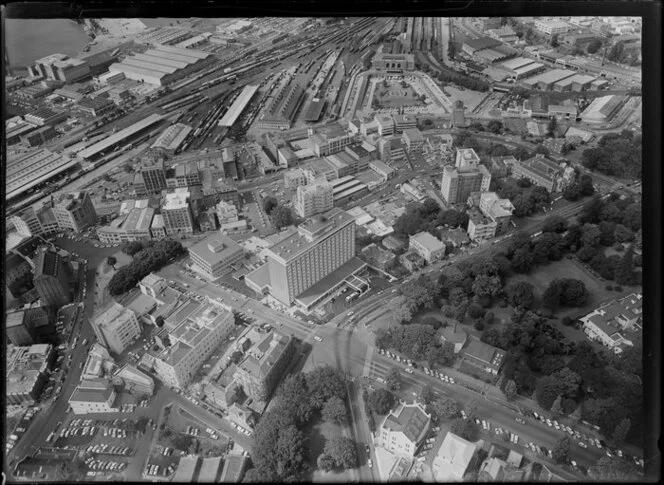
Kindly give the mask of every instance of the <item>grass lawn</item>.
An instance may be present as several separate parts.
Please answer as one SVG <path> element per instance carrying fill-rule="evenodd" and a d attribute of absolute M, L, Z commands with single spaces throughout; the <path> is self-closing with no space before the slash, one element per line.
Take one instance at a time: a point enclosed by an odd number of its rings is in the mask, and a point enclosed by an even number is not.
<path fill-rule="evenodd" d="M 535 286 L 535 310 L 542 308 L 541 296 L 551 281 L 557 278 L 571 278 L 583 281 L 589 294 L 587 303 L 580 308 L 564 307 L 560 308 L 555 314 L 557 319 L 568 315 L 573 318 L 587 314 L 603 303 L 628 294 L 635 291 L 635 287 L 623 287 L 623 292 L 618 292 L 606 290 L 607 285 L 615 286 L 615 282 L 598 280 L 580 262 L 566 258 L 545 266 L 540 266 L 528 275 L 515 275 L 507 279 L 506 286 L 518 281 L 527 281 Z"/>
<path fill-rule="evenodd" d="M 308 439 L 309 462 L 314 473 L 311 478 L 313 482 L 333 482 L 350 483 L 351 479 L 349 471 L 344 471 L 340 472 L 336 471 L 326 472 L 317 468 L 317 457 L 322 454 L 327 440 L 343 435 L 341 426 L 334 424 L 325 422 L 318 417 L 313 423 L 309 431 Z"/>

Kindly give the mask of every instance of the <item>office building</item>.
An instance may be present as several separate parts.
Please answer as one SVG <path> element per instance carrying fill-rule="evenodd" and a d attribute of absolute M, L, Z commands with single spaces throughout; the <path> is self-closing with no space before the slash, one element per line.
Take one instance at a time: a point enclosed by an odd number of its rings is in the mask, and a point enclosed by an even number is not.
<path fill-rule="evenodd" d="M 391 117 L 393 117 L 395 125 L 395 132 L 401 134 L 408 130 L 416 129 L 417 125 L 417 119 L 413 115 L 403 114 L 395 114 Z M 415 136 L 412 133 L 411 136 Z"/>
<path fill-rule="evenodd" d="M 135 313 L 131 310 L 122 306 L 119 303 L 113 302 L 97 314 L 91 322 L 94 331 L 100 343 L 116 354 L 122 354 L 141 334 L 141 327 Z"/>
<path fill-rule="evenodd" d="M 464 202 L 468 199 L 470 193 L 480 191 L 488 191 L 491 179 L 491 175 L 487 168 L 479 163 L 479 158 L 473 149 L 459 149 L 457 151 L 455 167 L 445 165 L 441 185 L 441 193 L 446 202 L 452 204 Z"/>
<path fill-rule="evenodd" d="M 267 293 L 280 302 L 289 307 L 294 303 L 297 298 L 329 275 L 353 260 L 355 253 L 355 229 L 354 218 L 342 210 L 336 208 L 324 214 L 315 216 L 302 223 L 294 233 L 265 250 L 267 263 L 245 277 L 245 282 L 258 293 Z"/>
<path fill-rule="evenodd" d="M 505 233 L 509 230 L 509 226 L 514 209 L 513 205 L 509 199 L 502 199 L 494 192 L 482 192 L 480 195 L 479 207 L 481 212 L 496 223 L 495 237 Z"/>
<path fill-rule="evenodd" d="M 59 340 L 59 338 L 55 324 L 55 313 L 53 309 L 45 306 L 33 306 L 12 312 L 6 313 L 5 330 L 7 338 L 13 345 L 22 346 L 46 343 L 56 344 Z"/>
<path fill-rule="evenodd" d="M 430 264 L 442 259 L 445 255 L 446 247 L 444 243 L 429 233 L 424 231 L 414 235 L 411 235 L 409 239 L 409 248 L 416 252 Z"/>
<path fill-rule="evenodd" d="M 48 381 L 48 373 L 55 359 L 55 350 L 52 345 L 44 344 L 39 345 L 21 346 L 8 345 L 6 357 L 6 403 L 10 405 L 32 405 L 38 400 Z"/>
<path fill-rule="evenodd" d="M 314 133 L 309 136 L 313 152 L 315 156 L 320 157 L 329 155 L 343 151 L 345 147 L 356 143 L 360 140 L 360 136 L 349 131 L 339 122 L 335 122 L 324 126 L 316 128 Z"/>
<path fill-rule="evenodd" d="M 190 194 L 187 189 L 177 188 L 174 193 L 165 194 L 165 202 L 162 206 L 161 211 L 164 221 L 165 230 L 167 235 L 172 235 L 189 233 L 193 233 L 194 229 L 193 220 L 193 216 L 189 202 Z"/>
<path fill-rule="evenodd" d="M 160 337 L 162 344 L 156 355 L 148 354 L 144 357 L 147 367 L 155 372 L 165 385 L 183 388 L 188 384 L 193 376 L 200 367 L 227 337 L 234 327 L 234 316 L 229 307 L 217 303 L 211 300 L 205 305 L 190 300 L 182 305 L 169 317 Z"/>
<path fill-rule="evenodd" d="M 35 258 L 34 278 L 33 280 L 35 289 L 36 289 L 43 304 L 52 307 L 61 307 L 71 302 L 70 291 L 71 274 L 65 263 L 57 252 L 51 250 L 44 247 L 39 249 Z"/>
<path fill-rule="evenodd" d="M 276 332 L 271 331 L 259 342 L 248 350 L 244 359 L 238 364 L 235 377 L 246 395 L 261 403 L 267 403 L 281 380 L 295 352 L 293 337 Z"/>
<path fill-rule="evenodd" d="M 419 403 L 409 404 L 404 404 L 400 403 L 396 410 L 391 411 L 383 420 L 378 431 L 378 445 L 396 456 L 413 460 L 417 449 L 426 436 L 429 430 L 431 422 L 431 415 L 427 414 L 423 406 Z"/>
<path fill-rule="evenodd" d="M 196 244 L 189 249 L 189 255 L 192 262 L 192 268 L 209 280 L 214 280 L 231 271 L 231 266 L 244 258 L 244 253 L 242 247 L 231 238 L 222 234 L 216 234 L 205 239 Z"/>
<path fill-rule="evenodd" d="M 395 124 L 394 120 L 390 114 L 376 114 L 374 119 L 377 125 L 378 130 L 378 134 L 382 137 L 393 135 L 395 132 Z"/>
<path fill-rule="evenodd" d="M 101 378 L 91 378 L 89 379 L 83 379 L 71 395 L 69 401 L 72 411 L 75 415 L 83 415 L 93 413 L 102 413 L 117 412 L 117 407 L 113 406 L 117 398 L 117 393 L 113 384 L 109 379 Z"/>
<path fill-rule="evenodd" d="M 242 229 L 247 228 L 247 221 L 244 219 L 240 219 L 240 214 L 235 204 L 221 200 L 216 206 L 216 213 L 219 223 L 220 229 L 222 232 L 227 230 Z"/>
<path fill-rule="evenodd" d="M 328 211 L 333 208 L 334 201 L 333 196 L 333 188 L 331 184 L 326 181 L 304 186 L 299 186 L 297 190 L 294 208 L 297 214 L 304 219 L 320 213 Z"/>
<path fill-rule="evenodd" d="M 583 330 L 590 340 L 597 341 L 601 343 L 616 354 L 622 353 L 625 348 L 634 344 L 630 339 L 642 330 L 642 294 L 634 293 L 623 298 L 614 300 L 599 307 L 579 320 L 583 323 Z"/>
<path fill-rule="evenodd" d="M 284 172 L 284 187 L 288 189 L 295 189 L 300 186 L 307 184 L 307 176 L 302 168 L 294 168 Z"/>
<path fill-rule="evenodd" d="M 61 229 L 70 230 L 78 233 L 96 224 L 97 219 L 97 215 L 89 193 L 85 191 L 81 191 L 68 194 L 53 206 L 53 212 L 58 224 Z"/>
<path fill-rule="evenodd" d="M 371 160 L 368 165 L 370 169 L 377 173 L 379 175 L 386 181 L 396 175 L 396 171 L 384 163 L 379 160 Z"/>
<path fill-rule="evenodd" d="M 410 151 L 421 151 L 424 145 L 425 140 L 418 128 L 410 128 L 405 130 L 404 131 L 402 137 Z"/>
<path fill-rule="evenodd" d="M 563 21 L 555 19 L 536 19 L 534 23 L 535 29 L 544 34 L 551 36 L 559 34 L 563 34 L 567 33 L 570 29 L 570 25 Z"/>

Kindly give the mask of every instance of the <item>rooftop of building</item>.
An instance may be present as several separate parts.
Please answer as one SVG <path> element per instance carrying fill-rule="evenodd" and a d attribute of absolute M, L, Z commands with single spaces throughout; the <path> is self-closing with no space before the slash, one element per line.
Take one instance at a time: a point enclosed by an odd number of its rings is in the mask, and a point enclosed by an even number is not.
<path fill-rule="evenodd" d="M 189 248 L 189 252 L 194 254 L 212 266 L 236 256 L 243 251 L 241 246 L 231 238 L 222 234 L 218 234 L 204 239 L 195 245 Z"/>
<path fill-rule="evenodd" d="M 465 41 L 464 44 L 467 45 L 473 49 L 476 50 L 486 49 L 500 44 L 500 41 L 490 37 L 481 37 L 476 39 L 470 39 Z"/>
<path fill-rule="evenodd" d="M 468 344 L 463 350 L 464 355 L 472 357 L 497 370 L 499 369 L 502 364 L 503 359 L 506 353 L 502 350 L 487 344 L 475 338 L 470 338 Z"/>
<path fill-rule="evenodd" d="M 561 168 L 559 164 L 547 158 L 542 154 L 536 154 L 534 157 L 520 162 L 522 168 L 529 170 L 542 177 L 550 179 L 554 179 L 560 172 Z"/>
<path fill-rule="evenodd" d="M 358 258 L 354 257 L 329 274 L 312 286 L 297 296 L 296 300 L 304 306 L 308 307 L 317 301 L 323 295 L 328 293 L 328 291 L 337 286 L 343 281 L 359 271 L 367 265 Z"/>
<path fill-rule="evenodd" d="M 402 432 L 408 440 L 414 443 L 418 443 L 427 431 L 430 420 L 430 416 L 426 414 L 422 406 L 417 404 L 402 404 L 394 411 L 387 415 L 383 423 L 382 427 L 393 432 Z"/>
<path fill-rule="evenodd" d="M 275 244 L 268 249 L 269 252 L 284 260 L 290 260 L 314 246 L 318 240 L 337 228 L 347 225 L 354 222 L 354 218 L 341 209 L 335 208 L 323 214 L 320 214 L 308 219 L 300 225 L 297 232 Z"/>
<path fill-rule="evenodd" d="M 103 308 L 94 316 L 94 320 L 97 325 L 105 327 L 122 322 L 133 316 L 133 312 L 114 301 L 113 301 Z"/>
<path fill-rule="evenodd" d="M 428 232 L 424 231 L 410 236 L 410 241 L 415 242 L 421 245 L 427 249 L 432 251 L 441 249 L 445 247 L 445 244 L 435 237 Z"/>
<path fill-rule="evenodd" d="M 292 337 L 273 331 L 266 335 L 264 339 L 248 350 L 244 359 L 238 364 L 238 368 L 255 376 L 261 378 L 266 377 L 271 371 L 276 363 L 281 357 L 291 341 Z"/>

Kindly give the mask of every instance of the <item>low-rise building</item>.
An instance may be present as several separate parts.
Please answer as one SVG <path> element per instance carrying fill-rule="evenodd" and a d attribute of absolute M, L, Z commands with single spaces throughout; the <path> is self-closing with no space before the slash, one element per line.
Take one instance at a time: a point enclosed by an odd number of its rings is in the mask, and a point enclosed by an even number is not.
<path fill-rule="evenodd" d="M 502 199 L 494 192 L 482 192 L 480 195 L 479 207 L 483 214 L 490 218 L 496 225 L 495 236 L 500 235 L 508 231 L 514 207 L 509 199 Z"/>
<path fill-rule="evenodd" d="M 426 262 L 418 253 L 413 250 L 410 250 L 400 256 L 399 260 L 406 269 L 412 273 L 424 267 Z"/>
<path fill-rule="evenodd" d="M 583 324 L 584 331 L 589 339 L 598 341 L 617 354 L 621 354 L 626 346 L 632 346 L 631 336 L 641 331 L 642 319 L 642 294 L 634 293 L 623 298 L 606 303 L 580 319 Z"/>
<path fill-rule="evenodd" d="M 468 211 L 469 219 L 467 232 L 470 239 L 478 242 L 485 241 L 492 238 L 496 235 L 497 223 L 476 208 L 472 208 Z"/>
<path fill-rule="evenodd" d="M 48 381 L 48 372 L 52 365 L 55 358 L 55 350 L 52 345 L 45 344 L 25 346 L 18 347 L 11 345 L 7 346 L 6 363 L 6 390 L 7 404 L 19 405 L 24 404 L 32 404 L 37 401 Z"/>
<path fill-rule="evenodd" d="M 378 160 L 371 160 L 369 163 L 369 168 L 375 172 L 379 175 L 386 181 L 395 176 L 396 175 L 396 171 L 386 164 Z"/>
<path fill-rule="evenodd" d="M 360 257 L 366 261 L 371 265 L 379 268 L 384 271 L 389 270 L 395 263 L 396 259 L 396 255 L 389 251 L 380 248 L 374 243 L 369 245 L 362 249 Z"/>
<path fill-rule="evenodd" d="M 506 353 L 502 350 L 487 344 L 475 338 L 471 337 L 466 347 L 461 351 L 464 361 L 490 374 L 497 375 L 501 368 Z"/>
<path fill-rule="evenodd" d="M 112 383 L 108 379 L 100 378 L 93 379 L 83 379 L 74 391 L 69 399 L 69 403 L 74 414 L 79 415 L 94 413 L 106 413 L 118 411 L 114 404 L 118 395 Z"/>
<path fill-rule="evenodd" d="M 129 364 L 124 364 L 115 374 L 116 378 L 122 379 L 124 391 L 139 396 L 146 395 L 150 396 L 154 394 L 154 381 L 151 377 Z"/>
<path fill-rule="evenodd" d="M 229 272 L 232 265 L 241 260 L 244 256 L 244 252 L 241 246 L 231 238 L 222 234 L 219 234 L 209 237 L 201 241 L 189 249 L 189 253 L 192 263 L 192 268 L 210 280 L 216 279 Z"/>
<path fill-rule="evenodd" d="M 474 459 L 477 445 L 466 440 L 448 431 L 445 437 L 432 464 L 432 471 L 436 482 L 461 482 Z"/>
<path fill-rule="evenodd" d="M 512 174 L 514 178 L 519 178 L 523 177 L 528 179 L 536 185 L 544 187 L 551 193 L 563 191 L 574 179 L 574 171 L 572 167 L 566 167 L 546 158 L 543 154 L 538 154 L 531 158 L 512 165 Z M 571 168 L 571 172 L 566 169 Z"/>
<path fill-rule="evenodd" d="M 407 146 L 410 151 L 421 151 L 424 145 L 425 140 L 418 128 L 409 128 L 404 131 L 402 136 Z"/>
<path fill-rule="evenodd" d="M 417 402 L 413 404 L 400 404 L 397 409 L 390 412 L 383 420 L 378 431 L 377 436 L 379 446 L 399 457 L 414 459 L 416 451 L 418 447 L 424 439 L 428 432 L 431 422 L 431 415 L 427 414 L 423 406 Z"/>
<path fill-rule="evenodd" d="M 441 332 L 441 341 L 451 343 L 454 347 L 454 353 L 457 354 L 460 352 L 466 343 L 468 337 L 467 333 L 460 329 L 458 329 L 456 324 L 454 325 L 449 325 L 443 328 Z"/>
<path fill-rule="evenodd" d="M 427 232 L 422 232 L 410 236 L 409 241 L 409 248 L 415 251 L 430 264 L 443 258 L 445 254 L 446 248 L 445 244 L 438 239 Z"/>
<path fill-rule="evenodd" d="M 395 73 L 401 73 L 405 71 L 413 71 L 415 68 L 414 54 L 390 54 L 381 52 L 381 53 L 376 54 L 372 62 L 372 68 L 380 72 Z"/>

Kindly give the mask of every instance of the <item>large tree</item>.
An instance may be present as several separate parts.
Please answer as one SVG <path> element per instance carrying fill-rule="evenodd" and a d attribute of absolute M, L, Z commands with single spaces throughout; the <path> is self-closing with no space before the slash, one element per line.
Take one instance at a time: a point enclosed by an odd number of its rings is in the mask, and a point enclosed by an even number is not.
<path fill-rule="evenodd" d="M 312 416 L 314 409 L 311 403 L 310 399 L 303 399 L 302 396 L 308 396 L 309 392 L 305 375 L 300 372 L 286 378 L 280 387 L 276 397 L 278 404 L 284 409 L 288 409 L 298 425 L 303 425 L 309 422 Z"/>
<path fill-rule="evenodd" d="M 346 398 L 347 394 L 343 376 L 340 370 L 327 366 L 321 366 L 306 374 L 306 380 L 310 401 L 315 409 L 321 409 L 329 399 L 336 396 L 343 400 Z"/>
<path fill-rule="evenodd" d="M 324 405 L 321 412 L 322 418 L 327 422 L 338 424 L 345 424 L 348 420 L 348 411 L 345 402 L 340 398 L 336 396 L 332 396 Z"/>
<path fill-rule="evenodd" d="M 272 211 L 271 217 L 274 224 L 278 229 L 288 226 L 293 224 L 293 217 L 291 209 L 282 205 L 277 205 Z"/>
<path fill-rule="evenodd" d="M 630 285 L 634 284 L 635 275 L 634 274 L 634 252 L 633 245 L 630 245 L 619 262 L 615 269 L 615 282 L 621 285 Z"/>
<path fill-rule="evenodd" d="M 531 308 L 534 300 L 534 286 L 530 283 L 526 281 L 519 281 L 510 285 L 506 289 L 506 293 L 508 300 L 511 305 L 516 307 Z"/>
<path fill-rule="evenodd" d="M 594 465 L 588 468 L 588 476 L 592 479 L 599 482 L 630 482 L 637 481 L 642 475 L 642 471 L 631 461 L 615 457 L 602 456 Z"/>
<path fill-rule="evenodd" d="M 372 392 L 368 396 L 368 404 L 371 410 L 378 414 L 383 415 L 388 414 L 394 405 L 395 399 L 393 394 L 387 390 L 380 388 Z"/>
<path fill-rule="evenodd" d="M 291 414 L 280 408 L 276 408 L 265 413 L 255 428 L 252 458 L 254 464 L 262 481 L 284 481 L 300 475 L 305 469 L 306 465 L 305 458 L 304 437 L 295 425 L 295 421 Z"/>
<path fill-rule="evenodd" d="M 278 205 L 278 201 L 275 197 L 271 196 L 267 196 L 263 201 L 263 209 L 265 213 L 269 216 L 271 216 L 272 212 L 279 204 Z"/>
<path fill-rule="evenodd" d="M 434 414 L 439 418 L 448 419 L 458 417 L 460 409 L 459 403 L 451 398 L 443 397 L 434 399 L 428 406 L 427 409 Z"/>
<path fill-rule="evenodd" d="M 502 289 L 502 282 L 499 276 L 478 275 L 472 283 L 472 290 L 474 294 L 480 297 L 485 297 L 494 298 Z"/>
<path fill-rule="evenodd" d="M 451 428 L 451 432 L 462 438 L 472 442 L 476 441 L 479 437 L 479 429 L 475 422 L 469 419 L 466 420 L 459 418 L 452 422 Z"/>
<path fill-rule="evenodd" d="M 552 451 L 553 458 L 556 463 L 564 463 L 568 458 L 571 447 L 571 442 L 569 437 L 565 436 L 557 441 L 556 445 Z"/>
<path fill-rule="evenodd" d="M 547 217 L 544 221 L 542 228 L 542 232 L 552 232 L 561 233 L 567 230 L 569 224 L 567 219 L 559 215 L 554 214 Z"/>
<path fill-rule="evenodd" d="M 343 469 L 350 469 L 358 466 L 358 460 L 355 442 L 351 439 L 346 437 L 340 436 L 327 441 L 325 446 L 324 453 L 334 459 L 336 465 Z"/>
<path fill-rule="evenodd" d="M 388 373 L 386 377 L 386 381 L 387 383 L 388 389 L 393 391 L 401 389 L 401 375 L 400 371 L 398 367 L 392 367 Z"/>

